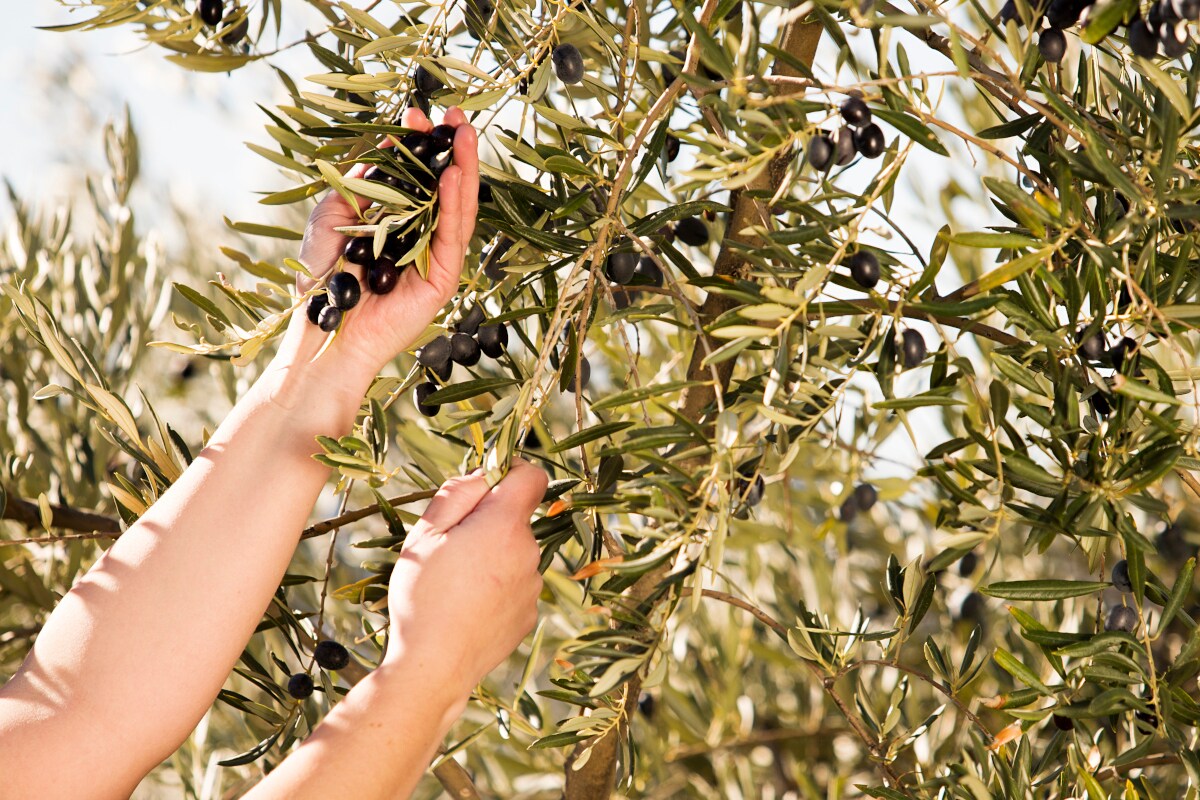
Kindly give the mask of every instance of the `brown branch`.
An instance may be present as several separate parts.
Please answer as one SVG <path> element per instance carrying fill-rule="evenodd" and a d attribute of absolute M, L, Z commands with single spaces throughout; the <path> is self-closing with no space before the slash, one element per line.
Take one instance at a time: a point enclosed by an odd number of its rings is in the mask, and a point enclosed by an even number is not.
<path fill-rule="evenodd" d="M 1107 766 L 1097 771 L 1093 776 L 1098 780 L 1106 780 L 1117 777 L 1121 773 L 1140 768 L 1181 763 L 1179 757 L 1173 754 L 1164 753 L 1145 757 L 1125 764 Z"/>
<path fill-rule="evenodd" d="M 52 513 L 51 527 L 83 532 L 111 535 L 120 535 L 121 525 L 118 519 L 93 512 L 80 510 L 65 506 L 52 504 L 50 508 Z M 9 495 L 0 518 L 15 521 L 31 529 L 43 529 L 39 504 Z"/>
<path fill-rule="evenodd" d="M 374 504 L 319 522 L 305 529 L 300 538 L 305 539 L 322 535 L 346 524 L 353 522 L 378 514 L 381 509 L 380 504 Z M 423 490 L 391 498 L 386 502 L 393 507 L 431 498 L 436 494 L 436 490 Z"/>

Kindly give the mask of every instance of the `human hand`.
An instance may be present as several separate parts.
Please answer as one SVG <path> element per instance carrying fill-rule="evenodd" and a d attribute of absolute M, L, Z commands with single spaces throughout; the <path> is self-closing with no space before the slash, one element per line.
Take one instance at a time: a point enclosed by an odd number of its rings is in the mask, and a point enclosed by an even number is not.
<path fill-rule="evenodd" d="M 482 472 L 448 480 L 440 489 L 418 524 L 409 531 L 402 553 L 391 575 L 389 593 L 391 635 L 385 660 L 415 660 L 445 676 L 453 692 L 464 698 L 487 673 L 506 658 L 535 626 L 542 579 L 538 571 L 541 551 L 531 533 L 530 517 L 543 498 L 548 478 L 542 469 L 516 458 L 506 477 L 490 490 Z"/>
<path fill-rule="evenodd" d="M 412 345 L 457 290 L 464 257 L 475 226 L 479 186 L 477 136 L 461 110 L 453 107 L 445 114 L 444 123 L 455 127 L 453 164 L 444 171 L 438 183 L 438 221 L 431 241 L 428 280 L 422 279 L 416 267 L 406 269 L 395 289 L 384 296 L 367 292 L 362 268 L 344 261 L 343 268 L 355 275 L 364 287 L 362 299 L 346 316 L 334 341 L 321 357 L 339 365 L 340 371 L 348 367 L 370 379 L 396 354 Z M 329 192 L 313 211 L 307 223 L 299 258 L 318 281 L 334 269 L 349 238 L 334 228 L 362 223 L 357 212 L 338 192 Z M 308 323 L 303 307 L 294 314 L 283 346 L 291 351 L 292 360 L 313 358 L 328 335 Z M 414 130 L 429 131 L 434 126 L 419 109 L 408 109 L 401 124 Z M 311 288 L 314 282 L 302 276 L 297 285 L 301 293 Z M 347 174 L 359 178 L 369 167 L 358 165 Z M 365 208 L 370 201 L 359 199 L 360 208 Z"/>

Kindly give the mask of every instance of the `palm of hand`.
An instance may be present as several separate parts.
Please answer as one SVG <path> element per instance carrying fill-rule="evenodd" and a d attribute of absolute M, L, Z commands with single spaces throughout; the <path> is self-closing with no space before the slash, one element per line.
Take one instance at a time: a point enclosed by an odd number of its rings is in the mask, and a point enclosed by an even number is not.
<path fill-rule="evenodd" d="M 428 279 L 423 279 L 414 265 L 405 270 L 395 289 L 387 295 L 376 295 L 364 290 L 362 299 L 346 316 L 330 349 L 338 351 L 337 359 L 347 358 L 377 372 L 380 367 L 415 341 L 457 290 L 466 249 L 474 229 L 478 196 L 477 136 L 457 107 L 446 114 L 445 122 L 458 128 L 454 142 L 454 163 L 441 176 L 438 189 L 439 218 L 430 243 Z M 299 257 L 315 278 L 323 278 L 336 267 L 348 239 L 335 228 L 362 223 L 358 213 L 336 192 L 329 193 L 310 215 Z M 404 127 L 428 131 L 433 125 L 419 110 L 409 109 L 403 120 Z M 346 262 L 343 267 L 365 283 L 361 268 Z M 310 289 L 313 282 L 304 277 L 297 283 L 301 292 Z M 348 174 L 359 178 L 367 167 L 361 164 Z M 302 313 L 292 324 L 305 324 Z M 314 328 L 308 335 L 319 334 Z"/>

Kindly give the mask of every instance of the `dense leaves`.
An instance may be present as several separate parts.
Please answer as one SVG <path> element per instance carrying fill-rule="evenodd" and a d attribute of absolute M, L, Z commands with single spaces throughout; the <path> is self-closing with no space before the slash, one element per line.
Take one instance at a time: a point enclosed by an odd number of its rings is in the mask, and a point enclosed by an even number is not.
<path fill-rule="evenodd" d="M 459 295 L 419 344 L 377 379 L 353 435 L 319 441 L 360 534 L 340 573 L 320 575 L 368 665 L 383 647 L 379 601 L 415 503 L 446 475 L 477 466 L 502 471 L 514 453 L 543 462 L 558 480 L 534 529 L 542 545 L 547 622 L 504 674 L 483 689 L 458 735 L 482 787 L 502 797 L 517 794 L 604 797 L 610 779 L 637 796 L 831 796 L 854 784 L 873 797 L 1175 797 L 1196 792 L 1200 638 L 1194 618 L 1195 368 L 1197 191 L 1193 186 L 1196 65 L 1143 59 L 1130 3 L 1048 9 L 1054 27 L 1033 38 L 1028 25 L 1043 12 L 1015 0 L 997 24 L 974 8 L 953 15 L 928 5 L 822 4 L 808 24 L 786 25 L 776 3 L 632 4 L 605 1 L 586 4 L 506 2 L 359 8 L 319 4 L 329 26 L 309 39 L 314 74 L 280 77 L 290 100 L 267 111 L 269 144 L 253 147 L 290 176 L 263 204 L 305 207 L 323 189 L 370 199 L 345 258 L 364 265 L 404 231 L 425 231 L 391 258 L 425 271 L 438 149 L 396 124 L 406 106 L 464 108 L 487 142 L 479 231 Z M 65 224 L 37 223 L 21 205 L 3 259 L 5 339 L 24 343 L 2 357 L 8 400 L 3 480 L 14 539 L 72 528 L 54 506 L 114 510 L 130 522 L 179 474 L 190 449 L 130 384 L 152 329 L 171 350 L 221 363 L 222 376 L 253 369 L 293 311 L 294 259 L 245 255 L 241 249 L 295 247 L 296 221 L 229 221 L 231 233 L 280 241 L 224 248 L 246 280 L 169 285 L 152 267 L 128 216 L 103 217 L 108 235 L 77 262 L 65 248 Z M 331 677 L 305 673 L 318 631 L 308 575 L 292 574 L 222 701 L 251 721 L 232 765 L 278 760 L 337 697 Z M 106 1 L 81 25 L 130 25 L 185 68 L 226 71 L 269 54 L 262 35 L 281 10 L 273 1 L 207 22 L 179 2 Z M 81 540 L 0 549 L 0 626 L 31 631 L 95 549 Z M 300 311 L 332 334 L 358 288 L 337 281 Z M 947 212 L 932 236 L 898 187 L 903 173 Z M 914 44 L 949 73 L 946 82 L 908 64 Z M 119 193 L 135 162 L 111 133 Z M 145 310 L 171 302 L 175 332 L 160 332 Z M 30 637 L 4 634 L 0 659 L 15 663 Z M 53 405 L 54 437 L 35 426 L 38 404 Z M 973 197 L 988 208 L 952 214 Z M 1107 34 L 1129 22 L 1127 45 Z"/>

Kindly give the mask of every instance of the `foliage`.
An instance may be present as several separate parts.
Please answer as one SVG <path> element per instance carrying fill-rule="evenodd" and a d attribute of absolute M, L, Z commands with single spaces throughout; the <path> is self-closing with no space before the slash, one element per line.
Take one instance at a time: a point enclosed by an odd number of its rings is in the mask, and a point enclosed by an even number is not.
<path fill-rule="evenodd" d="M 1086 47 L 1073 35 L 1067 61 L 1046 65 L 1014 19 L 1001 28 L 977 5 L 733 2 L 472 2 L 315 5 L 329 22 L 304 40 L 321 72 L 298 79 L 279 72 L 291 102 L 266 110 L 272 146 L 251 145 L 289 177 L 263 204 L 296 205 L 327 189 L 376 193 L 359 233 L 433 212 L 343 175 L 356 162 L 400 168 L 383 144 L 409 103 L 466 109 L 491 147 L 484 173 L 491 190 L 461 292 L 425 339 L 450 328 L 475 304 L 512 330 L 509 354 L 464 371 L 435 397 L 443 412 L 423 423 L 406 394 L 424 375 L 408 353 L 375 382 L 353 437 L 322 441 L 343 509 L 365 508 L 338 542 L 335 523 L 316 527 L 340 565 L 326 572 L 323 551 L 303 551 L 221 700 L 238 711 L 217 717 L 245 753 L 231 762 L 249 780 L 315 724 L 335 693 L 296 704 L 279 686 L 312 643 L 329 588 L 329 624 L 358 637 L 357 659 L 369 667 L 383 647 L 379 601 L 413 504 L 450 473 L 523 455 L 553 470 L 552 503 L 534 528 L 544 550 L 546 618 L 528 646 L 479 691 L 454 743 L 485 795 L 606 798 L 613 775 L 628 796 L 979 797 L 1196 797 L 1200 766 L 1194 752 L 1200 662 L 1190 518 L 1196 454 L 1197 191 L 1192 182 L 1198 65 L 1132 58 L 1115 36 Z M 167 486 L 194 452 L 134 388 L 148 342 L 221 364 L 223 379 L 262 360 L 290 310 L 295 261 L 221 248 L 245 276 L 168 288 L 121 206 L 136 163 L 131 135 L 108 132 L 115 177 L 96 189 L 102 225 L 89 243 L 70 241 L 68 215 L 37 219 L 20 203 L 1 261 L 3 310 L 7 516 L 30 542 L 0 548 L 0 662 L 14 667 L 56 597 L 96 553 L 85 521 L 68 534 L 69 509 L 113 510 L 128 524 Z M 279 2 L 227 12 L 228 26 L 250 14 L 250 41 L 229 43 L 177 1 L 104 0 L 80 26 L 130 25 L 184 68 L 225 71 L 262 57 Z M 817 171 L 809 153 L 856 89 L 889 135 L 883 158 Z M 943 170 L 947 225 L 928 237 L 898 186 L 904 169 Z M 606 257 L 631 250 L 665 275 L 619 287 L 604 278 Z M 585 79 L 568 87 L 554 78 L 551 49 L 573 43 L 585 55 Z M 867 250 L 880 262 L 884 282 L 866 291 L 848 275 L 847 259 Z M 295 225 L 228 221 L 235 232 L 293 243 Z M 674 235 L 680 219 L 702 218 L 712 241 L 691 247 Z M 912 68 L 905 46 L 916 40 L 947 72 Z M 1136 609 L 1133 630 L 1105 630 L 1111 607 Z M 988 203 L 979 224 L 950 204 L 971 194 Z M 443 83 L 430 97 L 411 90 L 417 64 Z M 880 504 L 846 504 L 861 483 L 877 487 Z M 1129 592 L 1109 584 L 1116 561 L 1127 562 Z M 958 168 L 968 156 L 980 159 L 964 187 Z M 912 330 L 931 347 L 911 358 Z M 836 45 L 812 63 L 819 35 Z M 156 325 L 170 302 L 175 331 Z M 582 357 L 595 373 L 583 388 Z"/>

